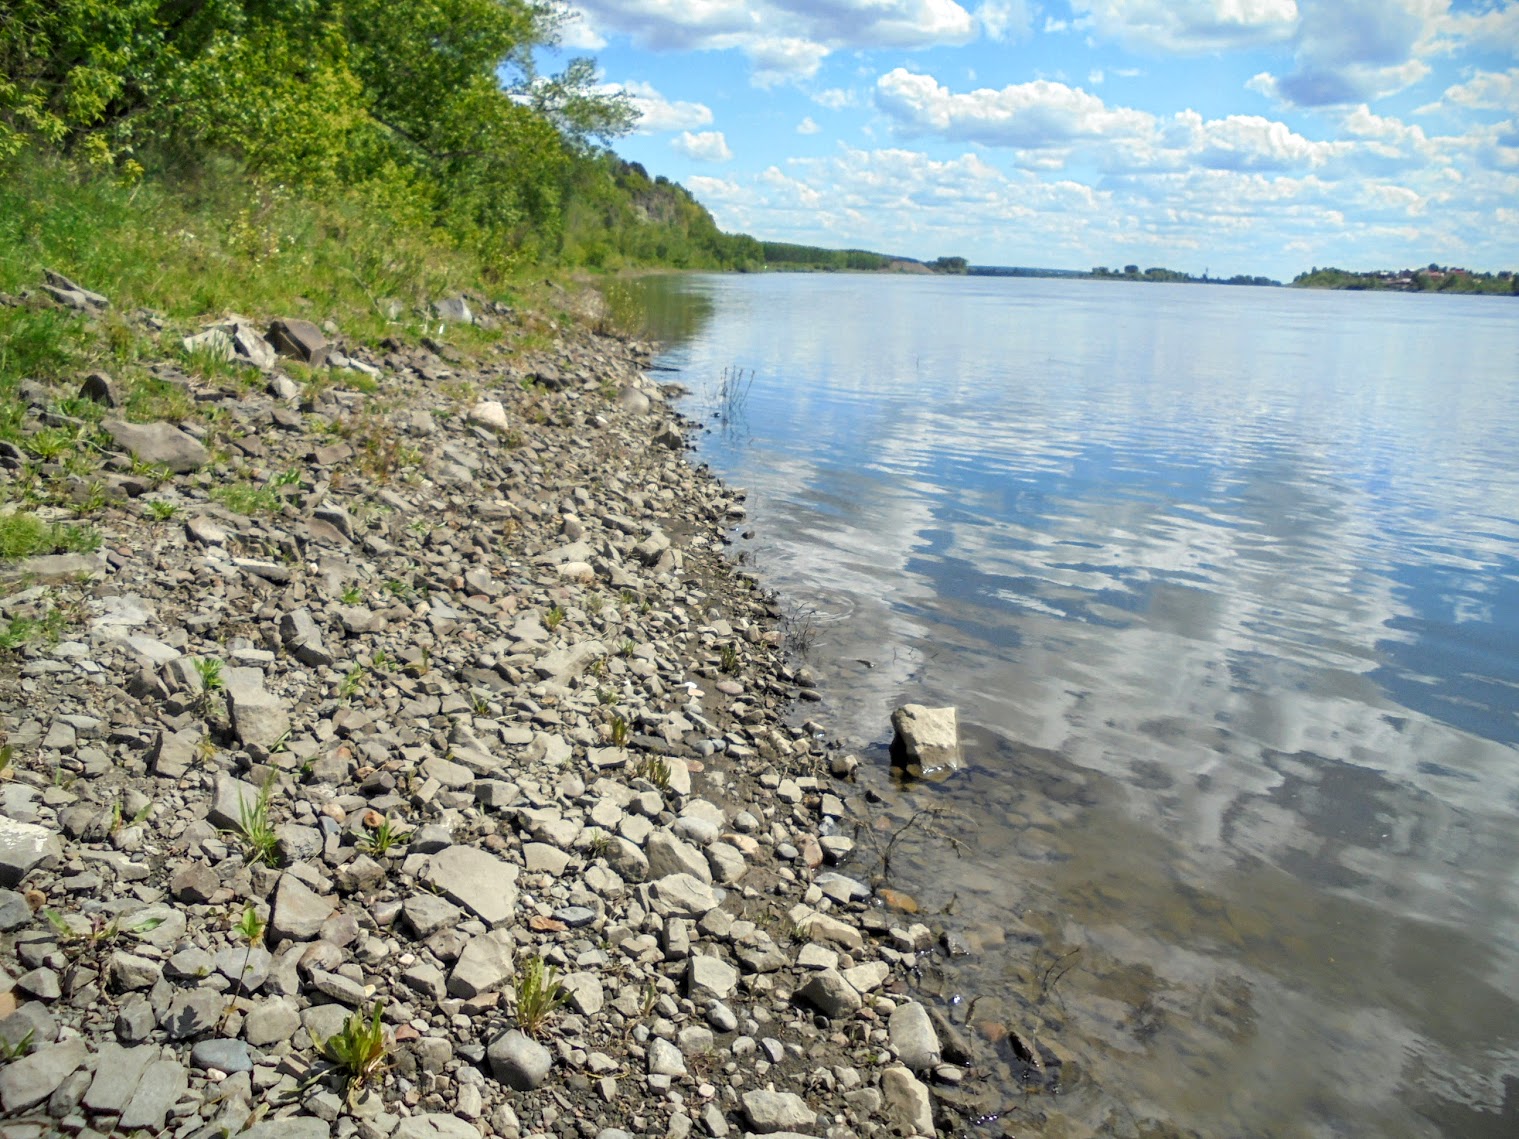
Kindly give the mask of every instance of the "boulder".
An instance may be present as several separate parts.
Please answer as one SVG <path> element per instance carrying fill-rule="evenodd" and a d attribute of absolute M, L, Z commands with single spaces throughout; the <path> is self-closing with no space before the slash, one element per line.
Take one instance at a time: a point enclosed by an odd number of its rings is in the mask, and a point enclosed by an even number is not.
<path fill-rule="evenodd" d="M 117 446 L 121 447 L 141 462 L 163 465 L 176 474 L 192 472 L 205 465 L 210 459 L 210 453 L 200 442 L 174 425 L 166 422 L 132 423 L 113 419 L 103 421 L 101 426 Z"/>
<path fill-rule="evenodd" d="M 893 761 L 907 768 L 910 773 L 926 775 L 951 773 L 961 766 L 956 709 L 952 707 L 929 708 L 918 704 L 908 704 L 899 707 L 892 713 L 891 720 L 895 735 L 891 747 Z"/>
<path fill-rule="evenodd" d="M 320 367 L 326 363 L 331 348 L 319 328 L 310 321 L 296 318 L 275 319 L 271 324 L 265 338 L 279 355 L 299 360 L 313 367 Z"/>
<path fill-rule="evenodd" d="M 63 857 L 63 848 L 59 835 L 45 826 L 18 822 L 0 815 L 0 886 L 9 887 L 19 885 L 31 870 L 40 866 L 51 866 Z"/>
<path fill-rule="evenodd" d="M 517 1091 L 531 1091 L 542 1084 L 552 1067 L 552 1056 L 546 1048 L 518 1030 L 511 1030 L 499 1037 L 488 1047 L 487 1054 L 492 1072 L 496 1079 Z"/>

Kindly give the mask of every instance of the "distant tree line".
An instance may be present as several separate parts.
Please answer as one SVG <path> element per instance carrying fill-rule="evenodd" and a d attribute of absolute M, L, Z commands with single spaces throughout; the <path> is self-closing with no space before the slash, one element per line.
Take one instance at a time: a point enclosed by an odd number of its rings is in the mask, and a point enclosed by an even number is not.
<path fill-rule="evenodd" d="M 1378 291 L 1473 293 L 1501 295 L 1519 295 L 1519 272 L 1506 270 L 1495 273 L 1476 272 L 1462 268 L 1431 263 L 1425 268 L 1363 272 L 1346 271 L 1336 268 L 1314 268 L 1297 276 L 1292 282 L 1294 287 Z"/>

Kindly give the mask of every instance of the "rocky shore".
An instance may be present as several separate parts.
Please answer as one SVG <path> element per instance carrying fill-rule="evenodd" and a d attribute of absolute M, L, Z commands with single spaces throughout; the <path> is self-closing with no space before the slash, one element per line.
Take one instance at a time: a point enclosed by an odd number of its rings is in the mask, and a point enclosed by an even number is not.
<path fill-rule="evenodd" d="M 954 1026 L 911 997 L 910 980 L 937 944 L 930 926 L 874 897 L 859 840 L 872 824 L 849 779 L 855 760 L 788 713 L 800 686 L 778 604 L 723 556 L 724 535 L 743 515 L 742 498 L 685 461 L 682 423 L 644 371 L 650 347 L 564 325 L 542 343 L 508 338 L 467 361 L 440 342 L 357 349 L 334 328 L 232 321 L 201 333 L 200 349 L 231 357 L 222 380 L 193 380 L 166 357 L 155 377 L 183 389 L 202 414 L 185 423 L 127 424 L 108 375 L 89 376 L 75 392 L 24 386 L 33 420 L 51 423 L 63 396 L 104 403 L 111 448 L 99 550 L 0 563 L 11 584 L 0 605 L 9 626 L 56 629 L 0 656 L 0 717 L 6 744 L 0 817 L 0 1133 L 321 1139 L 712 1137 L 934 1135 L 971 1052 Z M 509 327 L 515 315 L 456 297 L 437 316 Z M 14 449 L 0 452 L 8 480 L 36 476 Z"/>

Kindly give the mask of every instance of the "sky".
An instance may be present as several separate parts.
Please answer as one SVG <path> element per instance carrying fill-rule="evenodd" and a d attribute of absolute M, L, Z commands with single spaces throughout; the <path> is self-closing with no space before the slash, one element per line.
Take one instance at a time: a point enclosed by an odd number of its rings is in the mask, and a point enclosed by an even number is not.
<path fill-rule="evenodd" d="M 964 256 L 973 263 L 1080 269 L 1138 264 L 1220 276 L 1261 274 L 1285 280 L 1316 265 L 1367 270 L 1439 263 L 1486 271 L 1519 270 L 1519 0 L 577 0 L 562 31 L 563 53 L 595 56 L 606 88 L 626 91 L 643 113 L 637 132 L 614 143 L 617 153 L 688 187 L 727 231 L 835 248 L 864 248 L 914 257 Z"/>

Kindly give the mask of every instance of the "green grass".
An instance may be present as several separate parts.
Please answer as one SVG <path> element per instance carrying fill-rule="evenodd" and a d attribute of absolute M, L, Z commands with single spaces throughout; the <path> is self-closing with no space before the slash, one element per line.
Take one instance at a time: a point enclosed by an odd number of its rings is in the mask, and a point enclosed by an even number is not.
<path fill-rule="evenodd" d="M 383 1001 L 376 1003 L 368 1017 L 361 1010 L 352 1013 L 339 1031 L 321 1043 L 319 1051 L 338 1071 L 345 1083 L 347 1100 L 351 1106 L 365 1086 L 381 1074 L 387 1062 L 390 1046 L 381 1020 Z"/>
<path fill-rule="evenodd" d="M 568 996 L 557 979 L 557 970 L 539 957 L 529 957 L 523 961 L 513 977 L 513 986 L 516 999 L 516 1018 L 524 1033 L 534 1037 L 542 1031 L 553 1012 L 567 1001 Z"/>
<path fill-rule="evenodd" d="M 269 818 L 270 801 L 273 785 L 272 772 L 251 804 L 244 797 L 239 800 L 239 821 L 238 830 L 243 842 L 245 856 L 249 865 L 262 864 L 273 867 L 278 865 L 278 837 Z"/>
<path fill-rule="evenodd" d="M 0 515 L 0 559 L 11 559 L 58 553 L 87 553 L 96 551 L 101 543 L 101 536 L 94 527 L 86 525 L 50 524 L 30 513 L 18 511 L 14 513 Z"/>

